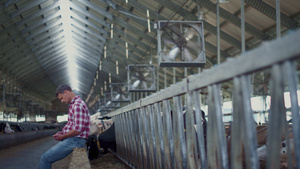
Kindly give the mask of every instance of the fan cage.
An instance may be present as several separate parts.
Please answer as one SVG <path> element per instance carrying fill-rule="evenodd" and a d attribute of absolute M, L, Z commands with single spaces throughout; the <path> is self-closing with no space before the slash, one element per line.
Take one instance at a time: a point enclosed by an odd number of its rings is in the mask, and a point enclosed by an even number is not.
<path fill-rule="evenodd" d="M 127 73 L 128 83 L 129 92 L 154 92 L 156 91 L 155 74 L 155 67 L 154 65 L 144 64 L 137 64 L 133 65 L 128 65 L 127 69 Z M 150 87 L 144 88 L 134 87 L 133 85 L 134 81 L 131 81 L 134 79 L 131 76 L 134 71 L 137 71 L 135 70 L 142 71 L 142 69 L 145 74 L 145 72 L 149 73 L 150 79 L 151 77 L 151 82 L 149 86 Z"/>
<path fill-rule="evenodd" d="M 104 94 L 105 98 L 104 96 L 105 105 L 103 105 L 107 108 L 119 108 L 120 106 L 120 102 L 112 102 L 111 99 L 111 93 L 106 93 Z"/>
<path fill-rule="evenodd" d="M 7 108 L 8 107 L 16 107 L 20 108 L 21 104 L 21 100 L 22 94 L 20 93 L 6 93 L 5 98 Z"/>
<path fill-rule="evenodd" d="M 131 93 L 129 92 L 128 85 L 127 83 L 112 83 L 111 86 L 111 101 L 114 102 L 130 102 L 131 100 Z M 125 88 L 125 90 L 121 94 L 117 91 L 122 90 Z M 116 98 L 118 94 L 120 95 L 118 96 L 120 97 Z"/>
<path fill-rule="evenodd" d="M 160 67 L 202 67 L 204 66 L 206 62 L 205 49 L 205 45 L 203 27 L 203 22 L 201 21 L 173 21 L 160 20 L 158 23 L 157 35 L 158 43 L 158 62 Z M 173 25 L 181 25 L 190 27 L 197 31 L 201 46 L 196 54 L 197 56 L 194 60 L 190 61 L 186 61 L 181 58 L 182 56 L 178 57 L 177 55 L 175 60 L 168 59 L 163 49 L 164 48 L 162 40 L 164 33 L 167 34 L 167 30 L 172 30 L 167 28 Z M 178 35 L 178 32 L 174 34 Z M 174 45 L 178 45 L 175 43 L 174 41 Z"/>
<path fill-rule="evenodd" d="M 21 106 L 23 111 L 27 111 L 31 110 L 32 107 L 31 102 L 32 104 L 32 100 L 21 100 Z"/>
<path fill-rule="evenodd" d="M 5 94 L 5 85 L 4 84 L 0 84 L 0 102 L 3 102 Z"/>
<path fill-rule="evenodd" d="M 32 113 L 36 115 L 40 114 L 40 105 L 37 103 L 32 103 Z"/>

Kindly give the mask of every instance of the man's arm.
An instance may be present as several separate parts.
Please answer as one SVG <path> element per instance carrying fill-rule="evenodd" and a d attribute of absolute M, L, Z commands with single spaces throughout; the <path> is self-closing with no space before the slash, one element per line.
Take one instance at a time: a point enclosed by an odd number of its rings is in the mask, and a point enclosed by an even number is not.
<path fill-rule="evenodd" d="M 53 136 L 54 139 L 58 141 L 60 141 L 70 137 L 73 137 L 81 133 L 80 131 L 72 130 L 71 129 L 68 133 L 64 134 L 58 133 L 54 135 Z"/>

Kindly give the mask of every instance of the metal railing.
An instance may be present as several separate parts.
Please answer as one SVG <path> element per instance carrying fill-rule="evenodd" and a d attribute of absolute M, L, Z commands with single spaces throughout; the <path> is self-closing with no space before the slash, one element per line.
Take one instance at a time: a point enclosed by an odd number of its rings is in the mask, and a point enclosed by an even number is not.
<path fill-rule="evenodd" d="M 262 168 L 261 156 L 258 151 L 256 128 L 253 118 L 253 112 L 251 105 L 250 74 L 265 69 L 271 69 L 271 87 L 270 91 L 271 101 L 270 116 L 268 126 L 268 138 L 266 152 L 266 168 L 275 169 L 281 167 L 282 158 L 280 152 L 280 147 L 283 136 L 285 136 L 287 145 L 287 166 L 293 168 L 300 168 L 300 126 L 299 109 L 297 97 L 298 82 L 297 69 L 297 60 L 300 56 L 300 31 L 296 31 L 284 37 L 270 42 L 264 43 L 259 47 L 225 63 L 196 75 L 189 77 L 178 83 L 120 109 L 107 115 L 114 117 L 117 148 L 117 154 L 133 168 L 159 168 L 163 169 L 184 168 Z M 233 104 L 232 121 L 230 129 L 231 137 L 225 136 L 225 131 L 221 103 L 221 83 L 232 80 L 232 100 Z M 199 99 L 199 93 L 203 88 L 207 88 L 208 117 L 206 138 L 204 135 L 201 118 L 201 103 Z M 292 120 L 292 139 L 289 139 L 286 115 L 286 108 L 284 104 L 284 94 L 286 90 L 290 92 Z M 185 118 L 183 118 L 182 106 L 186 106 Z"/>

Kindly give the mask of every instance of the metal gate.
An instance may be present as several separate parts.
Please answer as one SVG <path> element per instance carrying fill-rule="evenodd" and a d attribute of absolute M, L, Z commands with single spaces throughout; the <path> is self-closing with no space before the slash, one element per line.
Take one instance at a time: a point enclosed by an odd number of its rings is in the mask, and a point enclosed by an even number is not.
<path fill-rule="evenodd" d="M 300 123 L 297 91 L 298 87 L 298 79 L 297 70 L 300 53 L 300 30 L 279 39 L 263 44 L 259 47 L 225 63 L 196 75 L 189 77 L 178 83 L 111 113 L 108 115 L 114 117 L 117 147 L 117 153 L 131 168 L 156 168 L 160 169 L 189 168 L 237 168 L 263 168 L 261 162 L 261 155 L 258 150 L 256 125 L 253 120 L 253 111 L 251 107 L 251 74 L 264 69 L 270 69 L 270 88 L 271 106 L 269 112 L 268 132 L 266 150 L 266 168 L 273 169 L 282 168 L 280 146 L 284 138 L 287 145 L 286 154 L 286 166 L 292 168 L 300 168 Z M 222 96 L 221 83 L 229 81 L 232 86 L 232 121 L 230 127 L 230 137 L 225 132 L 222 109 Z M 208 106 L 207 119 L 207 134 L 204 138 L 201 116 L 201 102 L 200 95 L 204 89 L 207 93 L 206 101 Z M 292 114 L 292 123 L 287 124 L 286 115 L 287 110 L 284 104 L 285 99 L 283 93 L 290 92 L 291 107 L 289 110 Z M 185 118 L 183 116 L 183 107 L 186 107 Z"/>

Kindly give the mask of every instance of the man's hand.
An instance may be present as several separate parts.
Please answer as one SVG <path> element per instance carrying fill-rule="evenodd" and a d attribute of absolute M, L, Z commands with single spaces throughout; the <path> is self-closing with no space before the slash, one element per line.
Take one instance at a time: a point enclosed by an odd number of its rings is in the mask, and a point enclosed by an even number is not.
<path fill-rule="evenodd" d="M 53 134 L 53 138 L 57 141 L 65 140 L 64 139 L 64 134 L 63 136 L 62 132 L 57 132 L 54 136 Z"/>
<path fill-rule="evenodd" d="M 58 132 L 54 135 L 53 136 L 54 139 L 58 141 L 61 141 L 67 138 L 76 136 L 76 135 L 80 134 L 80 131 L 72 130 L 67 133 L 63 134 L 62 132 Z"/>

